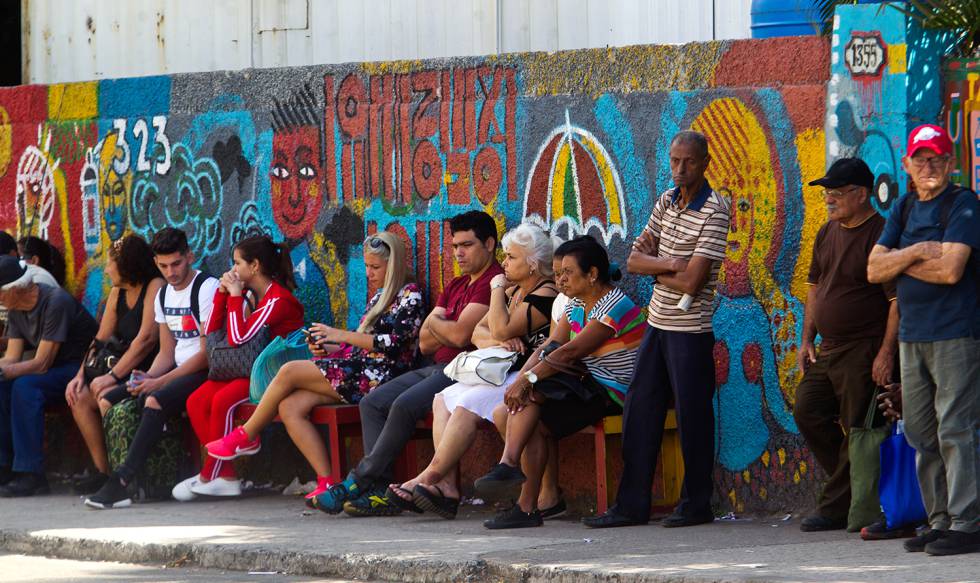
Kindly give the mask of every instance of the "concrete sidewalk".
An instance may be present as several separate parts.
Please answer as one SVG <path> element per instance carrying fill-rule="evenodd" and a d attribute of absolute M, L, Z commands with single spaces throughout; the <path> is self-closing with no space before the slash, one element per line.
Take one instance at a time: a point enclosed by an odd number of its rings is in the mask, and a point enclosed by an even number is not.
<path fill-rule="evenodd" d="M 465 506 L 456 521 L 416 515 L 370 519 L 330 516 L 304 508 L 299 497 L 253 496 L 241 500 L 149 503 L 112 511 L 96 511 L 85 508 L 77 496 L 57 495 L 30 499 L 0 499 L 0 549 L 14 553 L 37 554 L 72 559 L 187 565 L 211 568 L 264 571 L 358 579 L 425 582 L 494 581 L 626 582 L 643 581 L 697 582 L 712 581 L 980 581 L 980 554 L 941 558 L 903 552 L 900 541 L 863 542 L 854 533 L 800 533 L 797 519 L 717 521 L 712 525 L 667 530 L 659 525 L 592 531 L 571 520 L 550 521 L 542 528 L 492 532 L 481 527 L 490 510 Z"/>

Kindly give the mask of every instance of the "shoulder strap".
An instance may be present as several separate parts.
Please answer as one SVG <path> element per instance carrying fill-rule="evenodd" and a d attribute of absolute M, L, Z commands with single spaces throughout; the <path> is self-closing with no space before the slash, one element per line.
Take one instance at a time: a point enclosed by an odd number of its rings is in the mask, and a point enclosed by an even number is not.
<path fill-rule="evenodd" d="M 200 309 L 199 294 L 204 282 L 208 279 L 208 276 L 202 272 L 198 272 L 195 277 L 192 283 L 190 304 L 192 313 L 195 319 L 199 324 L 203 324 L 200 317 Z"/>
<path fill-rule="evenodd" d="M 165 313 L 165 299 L 167 290 L 170 284 L 166 282 L 161 288 L 159 294 L 158 299 L 159 297 L 159 303 L 162 313 Z"/>

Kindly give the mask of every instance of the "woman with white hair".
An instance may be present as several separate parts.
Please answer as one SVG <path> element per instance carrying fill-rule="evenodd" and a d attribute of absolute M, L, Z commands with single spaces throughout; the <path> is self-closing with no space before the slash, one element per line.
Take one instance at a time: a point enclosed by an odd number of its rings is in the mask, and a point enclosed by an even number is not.
<path fill-rule="evenodd" d="M 504 235 L 501 242 L 506 256 L 502 264 L 505 274 L 497 275 L 491 282 L 491 302 L 489 311 L 474 330 L 472 341 L 478 348 L 503 347 L 518 353 L 519 357 L 505 383 L 500 387 L 483 384 L 456 383 L 438 394 L 433 402 L 433 430 L 435 453 L 428 467 L 416 477 L 402 484 L 390 484 L 388 498 L 403 509 L 418 512 L 428 510 L 448 519 L 454 518 L 458 509 L 459 495 L 457 484 L 458 462 L 474 441 L 479 424 L 485 419 L 501 427 L 505 426 L 506 419 L 494 419 L 493 410 L 503 402 L 505 389 L 527 359 L 549 335 L 551 308 L 557 294 L 552 261 L 553 245 L 549 236 L 538 227 L 522 223 Z"/>

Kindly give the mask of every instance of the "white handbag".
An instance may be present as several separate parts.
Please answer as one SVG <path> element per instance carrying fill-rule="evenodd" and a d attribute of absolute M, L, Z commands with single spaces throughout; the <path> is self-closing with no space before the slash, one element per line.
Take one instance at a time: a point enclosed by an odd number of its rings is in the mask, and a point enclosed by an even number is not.
<path fill-rule="evenodd" d="M 490 347 L 467 352 L 460 352 L 444 369 L 444 373 L 450 378 L 457 382 L 471 384 L 488 384 L 496 386 L 504 385 L 508 372 L 517 360 L 519 353 L 500 347 Z"/>

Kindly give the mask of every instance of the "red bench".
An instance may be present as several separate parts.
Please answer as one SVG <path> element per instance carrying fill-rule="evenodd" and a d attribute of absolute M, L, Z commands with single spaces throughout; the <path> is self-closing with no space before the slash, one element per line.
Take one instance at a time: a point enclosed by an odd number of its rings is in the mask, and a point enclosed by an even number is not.
<path fill-rule="evenodd" d="M 338 482 L 343 481 L 348 466 L 346 442 L 347 438 L 361 436 L 359 410 L 356 405 L 316 406 L 311 413 L 312 423 L 328 427 L 331 481 Z M 671 507 L 679 499 L 683 475 L 683 466 L 676 434 L 676 419 L 674 411 L 670 409 L 665 424 L 665 432 L 661 453 L 663 497 L 653 500 L 653 506 L 657 508 Z M 593 434 L 595 449 L 596 504 L 598 513 L 605 512 L 608 506 L 611 479 L 607 454 L 607 442 L 610 435 L 622 434 L 622 416 L 606 417 L 594 426 L 584 429 L 580 433 Z M 417 474 L 417 461 L 416 446 L 413 440 L 407 444 L 395 467 L 395 479 L 409 479 Z M 250 404 L 238 406 L 235 412 L 235 422 L 243 422 L 251 416 L 257 406 Z M 431 416 L 418 424 L 416 438 L 431 437 L 432 420 Z M 495 429 L 488 422 L 487 429 Z"/>

